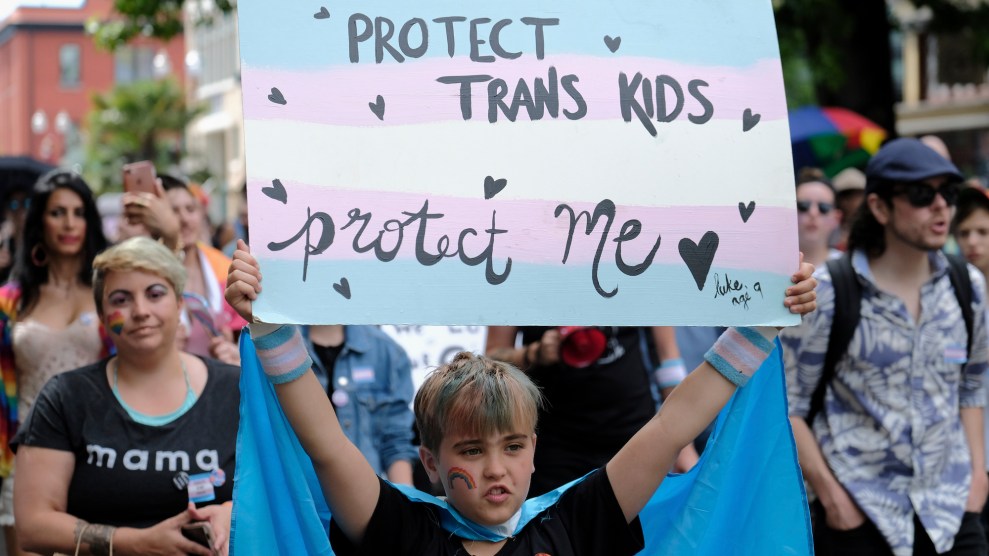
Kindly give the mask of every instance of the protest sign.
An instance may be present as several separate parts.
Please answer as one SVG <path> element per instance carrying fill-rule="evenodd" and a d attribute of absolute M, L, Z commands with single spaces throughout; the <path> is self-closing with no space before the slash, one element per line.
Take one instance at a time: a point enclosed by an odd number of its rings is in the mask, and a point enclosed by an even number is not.
<path fill-rule="evenodd" d="M 799 321 L 782 306 L 783 292 L 797 266 L 796 215 L 785 98 L 770 0 L 631 0 L 619 2 L 568 0 L 479 2 L 370 0 L 325 0 L 318 2 L 240 2 L 239 9 L 252 250 L 261 263 L 265 286 L 254 312 L 265 321 L 323 323 L 687 325 L 794 324 Z"/>
<path fill-rule="evenodd" d="M 485 353 L 485 328 L 481 326 L 435 326 L 405 325 L 385 325 L 380 328 L 401 346 L 409 356 L 414 387 L 417 391 L 428 374 L 437 367 L 451 362 L 456 354 L 462 351 L 469 351 L 480 354 Z"/>

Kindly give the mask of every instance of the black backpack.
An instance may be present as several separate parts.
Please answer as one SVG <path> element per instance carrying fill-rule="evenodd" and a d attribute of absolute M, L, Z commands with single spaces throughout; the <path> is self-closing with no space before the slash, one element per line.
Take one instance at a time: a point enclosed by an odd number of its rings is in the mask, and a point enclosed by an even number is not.
<path fill-rule="evenodd" d="M 835 311 L 829 336 L 829 341 L 820 380 L 812 395 L 809 412 L 805 419 L 809 427 L 823 406 L 826 388 L 834 377 L 837 363 L 845 355 L 860 318 L 862 287 L 852 266 L 850 255 L 846 254 L 840 258 L 826 261 L 833 282 Z M 967 342 L 966 353 L 970 355 L 973 337 L 972 286 L 965 259 L 948 254 L 948 274 L 963 316 L 967 333 Z"/>

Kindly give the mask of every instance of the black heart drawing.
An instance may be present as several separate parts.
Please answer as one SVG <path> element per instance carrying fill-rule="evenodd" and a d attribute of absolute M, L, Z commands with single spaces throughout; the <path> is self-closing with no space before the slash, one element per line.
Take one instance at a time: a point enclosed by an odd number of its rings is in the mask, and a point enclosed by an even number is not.
<path fill-rule="evenodd" d="M 748 132 L 758 124 L 761 118 L 761 114 L 754 114 L 751 109 L 747 108 L 743 114 L 743 132 Z"/>
<path fill-rule="evenodd" d="M 622 40 L 620 36 L 612 38 L 612 37 L 606 34 L 603 38 L 606 45 L 611 52 L 614 53 L 617 51 L 620 46 Z"/>
<path fill-rule="evenodd" d="M 320 11 L 315 13 L 313 16 L 314 18 L 319 20 L 324 19 L 328 19 L 331 15 L 325 6 L 320 8 Z"/>
<path fill-rule="evenodd" d="M 351 292 L 349 282 L 346 278 L 341 278 L 340 283 L 333 283 L 333 289 L 342 296 L 346 299 L 351 299 Z"/>
<path fill-rule="evenodd" d="M 507 186 L 507 179 L 503 178 L 499 179 L 495 179 L 491 176 L 486 176 L 484 183 L 484 196 L 486 200 L 492 198 Z"/>
<path fill-rule="evenodd" d="M 743 221 L 743 223 L 747 223 L 748 219 L 752 214 L 756 206 L 755 201 L 751 201 L 747 206 L 742 202 L 738 202 L 738 207 L 740 215 Z"/>
<path fill-rule="evenodd" d="M 275 87 L 271 87 L 271 92 L 268 96 L 268 100 L 274 103 L 281 105 L 287 104 L 286 100 L 279 89 Z"/>
<path fill-rule="evenodd" d="M 272 199 L 280 202 L 283 204 L 287 204 L 287 193 L 283 185 L 278 178 L 277 179 L 272 180 L 272 186 L 262 188 L 262 193 Z"/>
<path fill-rule="evenodd" d="M 714 231 L 708 231 L 702 237 L 699 245 L 687 238 L 681 239 L 678 246 L 680 255 L 694 278 L 699 291 L 703 291 L 706 280 L 719 244 L 719 237 Z"/>
<path fill-rule="evenodd" d="M 369 107 L 373 113 L 377 116 L 379 120 L 383 120 L 385 109 L 385 101 L 381 95 L 377 95 L 375 102 L 368 102 Z"/>

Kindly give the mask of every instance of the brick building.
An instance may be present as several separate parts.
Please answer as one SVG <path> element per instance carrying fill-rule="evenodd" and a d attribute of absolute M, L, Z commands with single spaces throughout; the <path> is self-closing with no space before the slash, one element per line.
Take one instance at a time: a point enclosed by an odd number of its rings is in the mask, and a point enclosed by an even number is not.
<path fill-rule="evenodd" d="M 113 0 L 14 0 L 0 4 L 0 155 L 26 155 L 52 163 L 78 162 L 81 155 L 80 127 L 90 107 L 91 95 L 109 90 L 114 85 L 173 73 L 183 82 L 185 46 L 181 36 L 166 44 L 147 40 L 139 40 L 113 53 L 98 49 L 86 31 L 86 22 L 91 19 L 104 19 L 112 12 Z"/>

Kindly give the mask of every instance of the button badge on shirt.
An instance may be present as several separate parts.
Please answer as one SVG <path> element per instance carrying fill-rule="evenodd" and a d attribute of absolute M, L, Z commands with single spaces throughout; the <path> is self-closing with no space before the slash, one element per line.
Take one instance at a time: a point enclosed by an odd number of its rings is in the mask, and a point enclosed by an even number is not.
<path fill-rule="evenodd" d="M 172 482 L 176 489 L 181 491 L 186 489 L 189 483 L 189 475 L 184 471 L 179 471 L 172 477 Z"/>
<path fill-rule="evenodd" d="M 944 354 L 944 362 L 950 364 L 963 364 L 967 362 L 967 351 L 966 346 L 956 343 L 950 343 L 945 347 Z"/>
<path fill-rule="evenodd" d="M 210 473 L 201 473 L 189 476 L 188 491 L 190 502 L 197 503 L 209 502 L 215 499 L 215 495 L 213 481 Z"/>
<path fill-rule="evenodd" d="M 343 390 L 335 390 L 331 396 L 331 400 L 335 406 L 340 407 L 346 406 L 349 402 L 349 396 L 347 392 Z"/>
<path fill-rule="evenodd" d="M 354 368 L 351 374 L 352 378 L 355 383 L 369 383 L 375 381 L 375 372 L 373 368 L 369 367 Z"/>
<path fill-rule="evenodd" d="M 210 481 L 213 486 L 218 488 L 225 484 L 226 478 L 225 473 L 222 468 L 217 467 L 210 472 Z"/>

